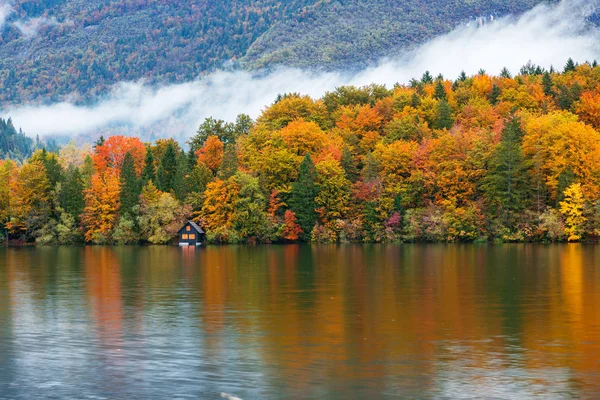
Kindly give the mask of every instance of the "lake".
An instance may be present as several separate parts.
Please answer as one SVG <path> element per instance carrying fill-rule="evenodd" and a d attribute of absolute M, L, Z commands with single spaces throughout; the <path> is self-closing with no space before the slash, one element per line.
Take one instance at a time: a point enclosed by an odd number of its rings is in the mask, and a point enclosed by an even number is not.
<path fill-rule="evenodd" d="M 571 244 L 567 245 L 456 245 L 238 246 L 183 249 L 176 247 L 32 247 L 0 249 L 0 399 L 219 399 L 222 391 L 246 399 L 505 398 L 596 398 L 600 392 L 600 246 Z"/>

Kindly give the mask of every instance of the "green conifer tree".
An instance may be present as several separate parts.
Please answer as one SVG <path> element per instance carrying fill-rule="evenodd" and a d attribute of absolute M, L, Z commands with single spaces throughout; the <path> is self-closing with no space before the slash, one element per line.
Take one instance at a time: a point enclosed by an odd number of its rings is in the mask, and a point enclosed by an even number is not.
<path fill-rule="evenodd" d="M 495 84 L 494 84 L 491 91 L 490 96 L 490 102 L 492 105 L 496 105 L 498 103 L 500 94 L 501 94 L 500 88 Z"/>
<path fill-rule="evenodd" d="M 307 153 L 300 167 L 298 180 L 293 184 L 292 188 L 290 205 L 293 212 L 295 213 L 297 222 L 303 230 L 303 239 L 306 240 L 310 237 L 311 232 L 317 220 L 316 206 L 315 199 L 318 193 L 317 178 L 318 177 L 316 168 L 309 153 Z"/>
<path fill-rule="evenodd" d="M 150 181 L 156 182 L 155 159 L 152 151 L 150 147 L 146 147 L 146 154 L 144 164 L 144 168 L 142 174 L 141 181 L 142 179 L 141 185 L 144 186 Z"/>
<path fill-rule="evenodd" d="M 84 181 L 84 177 L 78 168 L 73 166 L 69 166 L 64 175 L 64 180 L 59 195 L 59 203 L 64 212 L 70 214 L 77 222 L 85 206 L 84 195 L 83 191 L 85 186 Z"/>
<path fill-rule="evenodd" d="M 566 73 L 570 72 L 575 71 L 576 67 L 576 65 L 573 59 L 571 58 L 569 58 L 565 66 L 564 71 Z"/>
<path fill-rule="evenodd" d="M 500 76 L 504 78 L 511 79 L 512 77 L 512 75 L 508 69 L 509 68 L 504 67 L 501 72 L 500 75 Z"/>
<path fill-rule="evenodd" d="M 173 144 L 169 143 L 162 158 L 161 158 L 159 166 L 157 173 L 158 186 L 159 190 L 166 192 L 173 190 L 174 180 L 177 168 L 177 153 Z"/>
<path fill-rule="evenodd" d="M 447 100 L 447 95 L 445 89 L 441 80 L 438 80 L 435 86 L 434 93 L 434 98 L 438 100 Z"/>
<path fill-rule="evenodd" d="M 529 193 L 529 183 L 527 179 L 527 170 L 521 145 L 523 134 L 519 118 L 513 117 L 507 121 L 503 130 L 501 140 L 495 149 L 489 164 L 489 172 L 484 181 L 483 188 L 489 200 L 507 215 L 512 212 L 517 212 L 525 208 Z"/>
<path fill-rule="evenodd" d="M 543 76 L 542 81 L 543 90 L 546 96 L 554 96 L 555 94 L 554 89 L 554 85 L 550 73 L 546 72 Z"/>
<path fill-rule="evenodd" d="M 121 215 L 129 214 L 132 215 L 133 208 L 138 204 L 141 191 L 141 183 L 136 172 L 134 159 L 130 152 L 127 152 L 124 157 L 121 168 L 120 177 L 121 186 L 120 191 L 120 211 Z"/>
<path fill-rule="evenodd" d="M 186 153 L 182 151 L 177 159 L 177 168 L 175 174 L 173 178 L 173 189 L 175 196 L 178 200 L 183 201 L 187 194 L 187 188 L 185 180 L 186 175 L 188 171 L 188 166 L 189 160 Z"/>
<path fill-rule="evenodd" d="M 435 129 L 451 129 L 454 124 L 454 122 L 452 114 L 452 110 L 450 106 L 446 100 L 441 100 L 438 104 L 434 124 Z"/>

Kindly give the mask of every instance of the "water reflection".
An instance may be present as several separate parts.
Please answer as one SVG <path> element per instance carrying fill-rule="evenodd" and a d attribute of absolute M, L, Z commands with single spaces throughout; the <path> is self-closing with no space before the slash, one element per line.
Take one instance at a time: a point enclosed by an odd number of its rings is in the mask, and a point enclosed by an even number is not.
<path fill-rule="evenodd" d="M 216 398 L 223 391 L 245 398 L 354 398 L 385 397 L 449 398 L 474 397 L 594 397 L 600 390 L 600 247 L 581 245 L 516 245 L 494 246 L 460 245 L 360 246 L 289 246 L 210 247 L 197 250 L 162 247 L 13 248 L 0 250 L 0 399 L 73 397 L 82 398 Z"/>

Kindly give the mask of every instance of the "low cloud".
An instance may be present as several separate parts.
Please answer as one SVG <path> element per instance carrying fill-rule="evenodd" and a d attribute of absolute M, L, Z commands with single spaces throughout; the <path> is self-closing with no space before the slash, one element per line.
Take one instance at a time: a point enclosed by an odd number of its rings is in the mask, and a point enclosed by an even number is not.
<path fill-rule="evenodd" d="M 55 17 L 47 18 L 41 17 L 24 20 L 19 20 L 14 22 L 13 25 L 25 36 L 29 38 L 36 36 L 42 27 L 56 26 L 69 25 L 73 25 L 73 21 L 68 21 L 59 23 Z"/>
<path fill-rule="evenodd" d="M 2 29 L 3 28 L 5 23 L 8 18 L 13 12 L 14 10 L 10 4 L 8 4 L 0 2 L 0 29 Z"/>
<path fill-rule="evenodd" d="M 326 73 L 284 68 L 265 73 L 235 72 L 218 72 L 196 81 L 157 88 L 140 83 L 123 83 L 115 85 L 109 96 L 92 107 L 76 106 L 67 102 L 46 106 L 22 106 L 6 110 L 2 114 L 12 117 L 16 125 L 31 135 L 65 134 L 69 135 L 86 134 L 93 132 L 122 130 L 133 135 L 160 129 L 165 136 L 190 136 L 203 119 L 210 116 L 232 121 L 238 113 L 246 113 L 256 117 L 279 93 L 298 92 L 317 97 L 341 85 L 363 85 L 373 83 L 391 85 L 397 82 L 406 83 L 412 78 L 418 78 L 426 69 L 435 75 L 441 73 L 450 78 L 455 78 L 462 70 L 473 75 L 480 69 L 496 74 L 505 66 L 515 74 L 528 61 L 547 67 L 553 66 L 561 68 L 569 57 L 581 62 L 600 57 L 600 31 L 587 22 L 587 17 L 598 8 L 599 1 L 563 0 L 559 4 L 539 6 L 521 16 L 496 19 L 481 26 L 462 26 L 450 33 L 428 42 L 402 57 L 383 60 L 376 66 L 355 74 L 330 72 Z"/>

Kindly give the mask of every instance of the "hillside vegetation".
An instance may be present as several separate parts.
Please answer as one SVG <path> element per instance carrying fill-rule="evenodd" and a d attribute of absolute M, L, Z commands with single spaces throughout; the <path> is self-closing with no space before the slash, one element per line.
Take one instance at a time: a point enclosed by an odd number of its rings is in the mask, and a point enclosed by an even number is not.
<path fill-rule="evenodd" d="M 189 217 L 202 225 L 213 243 L 312 241 L 318 243 L 355 242 L 500 242 L 597 240 L 600 235 L 600 68 L 595 63 L 578 66 L 569 60 L 563 72 L 545 71 L 536 65 L 526 65 L 516 78 L 505 71 L 499 76 L 461 74 L 455 81 L 424 74 L 420 80 L 390 88 L 381 86 L 341 87 L 317 100 L 297 94 L 282 95 L 254 121 L 241 114 L 233 124 L 207 118 L 189 142 L 189 152 L 171 138 L 145 144 L 136 137 L 114 136 L 97 142 L 93 150 L 84 150 L 70 143 L 57 154 L 39 149 L 23 164 L 8 160 L 0 163 L 0 222 L 12 239 L 50 243 L 167 243 Z"/>
<path fill-rule="evenodd" d="M 476 17 L 522 12 L 542 1 L 538 0 L 485 1 L 481 0 L 462 1 L 454 0 L 432 1 L 348 0 L 340 1 L 292 0 L 283 2 L 271 0 L 180 1 L 166 0 L 14 0 L 12 13 L 0 31 L 0 105 L 17 104 L 28 101 L 49 102 L 67 99 L 78 102 L 90 101 L 117 81 L 146 79 L 149 83 L 167 83 L 187 81 L 216 69 L 242 66 L 249 69 L 272 66 L 276 64 L 321 68 L 354 68 L 398 52 L 404 47 L 419 43 Z"/>

